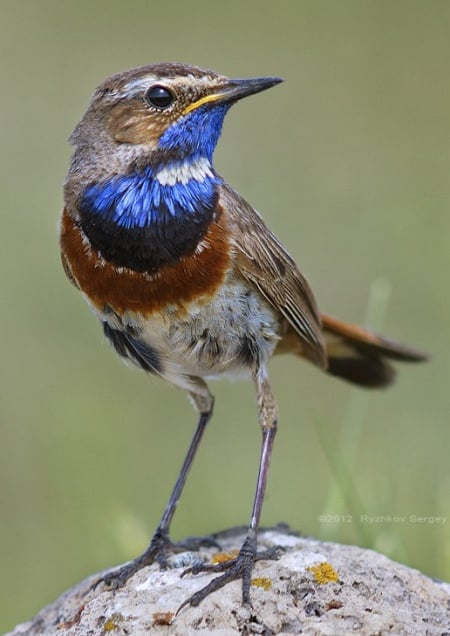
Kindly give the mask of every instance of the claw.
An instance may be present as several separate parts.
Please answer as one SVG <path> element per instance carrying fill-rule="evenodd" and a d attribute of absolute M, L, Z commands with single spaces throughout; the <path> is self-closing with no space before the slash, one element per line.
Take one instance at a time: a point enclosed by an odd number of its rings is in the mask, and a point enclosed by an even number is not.
<path fill-rule="evenodd" d="M 204 572 L 208 572 L 223 573 L 211 581 L 204 587 L 195 593 L 180 605 L 176 613 L 177 616 L 186 605 L 197 606 L 210 594 L 220 589 L 230 582 L 234 580 L 242 579 L 242 595 L 243 603 L 251 606 L 250 594 L 251 576 L 255 562 L 261 560 L 277 560 L 285 550 L 280 546 L 274 546 L 266 550 L 257 552 L 256 547 L 256 540 L 252 537 L 247 537 L 237 557 L 228 561 L 215 564 L 205 564 L 197 563 L 183 571 L 182 577 L 187 574 L 191 574 L 195 575 Z"/>
<path fill-rule="evenodd" d="M 215 546 L 219 545 L 212 539 L 206 538 L 197 538 L 193 537 L 179 543 L 172 542 L 168 535 L 157 531 L 153 537 L 149 546 L 143 554 L 132 561 L 114 570 L 108 572 L 97 580 L 91 585 L 90 590 L 95 590 L 102 583 L 112 589 L 117 589 L 124 586 L 129 579 L 137 572 L 141 569 L 157 561 L 161 569 L 168 569 L 170 565 L 168 558 L 168 553 L 177 553 L 185 551 L 197 551 L 202 545 Z"/>
<path fill-rule="evenodd" d="M 95 590 L 102 583 L 112 589 L 118 589 L 124 586 L 129 579 L 137 572 L 144 567 L 154 562 L 158 558 L 157 554 L 151 555 L 149 549 L 145 553 L 136 559 L 122 566 L 115 570 L 107 572 L 106 574 L 102 576 L 91 585 L 90 590 Z"/>

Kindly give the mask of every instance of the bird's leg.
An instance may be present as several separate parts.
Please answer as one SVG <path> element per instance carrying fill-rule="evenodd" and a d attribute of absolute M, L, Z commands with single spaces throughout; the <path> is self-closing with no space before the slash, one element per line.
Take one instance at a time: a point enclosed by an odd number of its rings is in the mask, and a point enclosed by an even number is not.
<path fill-rule="evenodd" d="M 238 579 L 242 579 L 242 594 L 243 602 L 250 604 L 250 594 L 251 576 L 255 561 L 259 560 L 278 559 L 281 550 L 278 546 L 259 552 L 257 550 L 257 533 L 259 525 L 273 444 L 277 428 L 277 406 L 267 376 L 263 373 L 259 373 L 255 378 L 259 418 L 262 431 L 262 443 L 255 497 L 249 526 L 246 538 L 237 557 L 228 561 L 214 565 L 204 564 L 195 565 L 185 571 L 183 575 L 189 573 L 196 574 L 202 572 L 224 572 L 206 586 L 194 594 L 181 605 L 178 611 L 187 605 L 196 606 L 210 594 L 221 588 L 231 581 Z"/>
<path fill-rule="evenodd" d="M 202 541 L 198 541 L 194 547 L 194 541 L 176 544 L 172 542 L 169 536 L 170 526 L 190 469 L 204 432 L 212 414 L 214 400 L 204 383 L 198 386 L 204 390 L 201 394 L 190 392 L 190 397 L 199 414 L 198 422 L 186 456 L 174 487 L 161 519 L 149 545 L 142 555 L 115 570 L 108 572 L 96 581 L 91 587 L 95 588 L 102 582 L 114 589 L 122 587 L 130 577 L 142 568 L 156 561 L 164 568 L 168 566 L 167 553 L 172 552 L 179 552 L 189 549 L 198 548 Z M 209 544 L 216 544 L 211 540 Z M 203 542 L 208 544 L 208 540 Z"/>

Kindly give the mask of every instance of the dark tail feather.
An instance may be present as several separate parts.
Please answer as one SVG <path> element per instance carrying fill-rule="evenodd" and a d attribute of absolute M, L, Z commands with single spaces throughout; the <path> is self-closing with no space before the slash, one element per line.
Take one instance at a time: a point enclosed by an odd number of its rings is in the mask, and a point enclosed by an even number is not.
<path fill-rule="evenodd" d="M 370 388 L 380 388 L 389 385 L 394 379 L 395 371 L 387 359 L 405 362 L 419 362 L 427 360 L 427 356 L 419 351 L 384 337 L 375 334 L 358 326 L 341 321 L 326 315 L 322 315 L 323 327 L 326 339 L 328 359 L 328 373 L 341 377 L 355 384 Z"/>

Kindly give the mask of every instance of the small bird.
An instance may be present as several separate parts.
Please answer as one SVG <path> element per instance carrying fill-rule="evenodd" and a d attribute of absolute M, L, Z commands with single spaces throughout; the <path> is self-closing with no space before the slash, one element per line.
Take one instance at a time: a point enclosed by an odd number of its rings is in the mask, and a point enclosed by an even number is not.
<path fill-rule="evenodd" d="M 246 538 L 237 557 L 224 563 L 191 567 L 191 572 L 216 571 L 220 574 L 183 604 L 197 605 L 207 596 L 233 580 L 242 580 L 242 602 L 250 603 L 250 578 L 256 560 L 278 558 L 278 550 L 257 551 L 257 534 L 278 418 L 277 404 L 268 378 L 268 362 L 273 354 L 291 353 L 307 360 L 325 372 L 364 387 L 384 387 L 392 381 L 394 372 L 388 360 L 417 362 L 427 359 L 421 352 L 319 312 L 312 291 L 299 268 L 256 211 L 219 175 L 213 164 L 213 155 L 227 110 L 238 100 L 280 84 L 278 76 L 236 80 L 200 67 L 175 63 L 158 63 L 112 75 L 95 90 L 85 114 L 69 139 L 75 148 L 64 188 L 64 207 L 60 221 L 60 241 L 63 266 L 69 279 L 84 295 L 116 352 L 148 373 L 154 374 L 185 390 L 198 414 L 196 430 L 164 513 L 149 546 L 141 556 L 97 580 L 113 588 L 121 587 L 135 572 L 156 561 L 167 568 L 167 554 L 183 547 L 170 541 L 170 525 L 195 454 L 213 410 L 214 400 L 206 381 L 222 377 L 247 377 L 254 381 L 262 442 L 255 496 Z"/>

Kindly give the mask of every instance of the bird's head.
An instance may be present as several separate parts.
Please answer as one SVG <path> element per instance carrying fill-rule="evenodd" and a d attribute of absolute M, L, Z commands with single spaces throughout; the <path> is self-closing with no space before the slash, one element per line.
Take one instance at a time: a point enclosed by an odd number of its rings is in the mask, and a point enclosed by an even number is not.
<path fill-rule="evenodd" d="M 282 80 L 272 77 L 233 80 L 208 70 L 180 64 L 156 64 L 127 71 L 110 77 L 95 91 L 87 110 L 71 137 L 75 149 L 64 188 L 66 211 L 75 218 L 93 247 L 105 258 L 119 266 L 130 267 L 138 271 L 155 271 L 163 265 L 174 262 L 197 247 L 215 216 L 221 178 L 212 167 L 212 156 L 220 134 L 225 114 L 233 103 L 246 96 L 267 89 Z"/>
<path fill-rule="evenodd" d="M 74 132 L 71 139 L 76 148 L 92 148 L 92 157 L 99 159 L 104 152 L 98 152 L 108 147 L 108 155 L 113 148 L 116 156 L 121 153 L 124 159 L 160 165 L 190 157 L 203 157 L 210 162 L 221 131 L 224 116 L 232 104 L 241 98 L 269 88 L 280 82 L 280 78 L 268 77 L 248 79 L 230 79 L 220 74 L 201 68 L 183 64 L 161 63 L 130 70 L 110 77 L 95 91 L 86 113 Z M 95 140 L 100 140 L 99 147 L 95 149 Z"/>

